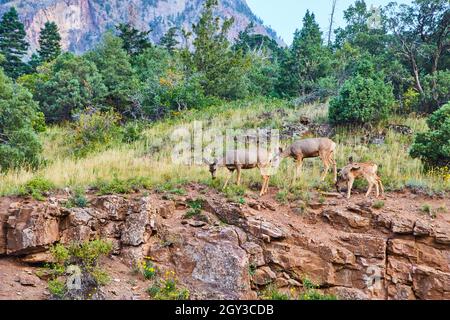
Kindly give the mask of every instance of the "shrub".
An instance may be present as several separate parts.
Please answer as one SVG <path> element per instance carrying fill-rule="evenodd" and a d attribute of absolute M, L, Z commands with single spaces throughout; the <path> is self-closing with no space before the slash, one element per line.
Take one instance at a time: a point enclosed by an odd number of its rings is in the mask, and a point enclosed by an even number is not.
<path fill-rule="evenodd" d="M 65 53 L 58 57 L 50 66 L 51 70 L 49 75 L 37 80 L 35 92 L 35 97 L 46 117 L 47 122 L 60 122 L 66 120 L 71 120 L 73 113 L 78 111 L 87 106 L 98 107 L 102 105 L 106 93 L 106 89 L 103 80 L 94 63 L 87 61 L 83 56 L 76 56 L 70 53 Z"/>
<path fill-rule="evenodd" d="M 98 189 L 98 195 L 121 194 L 128 194 L 139 191 L 139 189 L 144 188 L 149 188 L 150 186 L 149 182 L 143 178 L 135 178 L 124 180 L 120 179 L 115 175 L 111 181 L 102 180 L 98 180 L 94 185 L 95 188 Z"/>
<path fill-rule="evenodd" d="M 154 282 L 147 290 L 148 293 L 152 299 L 157 300 L 188 300 L 190 296 L 190 292 L 185 288 L 180 288 L 179 285 L 178 280 L 175 276 L 174 272 L 169 271 L 165 273 L 165 274 L 163 279 L 159 279 Z"/>
<path fill-rule="evenodd" d="M 67 208 L 74 208 L 72 207 L 84 208 L 88 206 L 88 200 L 85 195 L 83 189 L 79 188 L 78 188 L 73 191 L 73 194 L 68 200 L 65 204 L 66 209 Z"/>
<path fill-rule="evenodd" d="M 438 71 L 431 75 L 425 75 L 423 85 L 424 92 L 424 96 L 422 100 L 423 105 L 426 107 L 424 111 L 434 111 L 444 104 L 448 103 L 450 99 L 450 71 Z"/>
<path fill-rule="evenodd" d="M 67 143 L 71 148 L 71 152 L 77 157 L 84 157 L 90 153 L 105 150 L 121 140 L 121 133 L 118 125 L 120 118 L 118 114 L 112 111 L 103 112 L 91 109 L 93 110 L 87 110 L 79 115 L 77 121 L 72 124 L 72 132 Z"/>
<path fill-rule="evenodd" d="M 45 194 L 55 188 L 54 184 L 48 180 L 44 178 L 40 177 L 35 177 L 29 181 L 19 188 L 18 194 L 24 196 L 31 196 L 36 199 L 39 200 L 43 200 Z"/>
<path fill-rule="evenodd" d="M 13 83 L 10 79 L 6 77 L 0 68 L 0 172 L 17 168 L 23 165 L 27 165 L 34 168 L 39 165 L 42 148 L 41 144 L 36 133 L 45 130 L 43 114 L 38 111 L 38 105 L 33 101 L 30 92 L 21 86 Z"/>
<path fill-rule="evenodd" d="M 381 77 L 367 78 L 357 74 L 356 76 L 346 81 L 340 91 L 337 97 L 333 98 L 330 102 L 329 119 L 332 123 L 338 125 L 342 124 L 346 125 L 351 124 L 375 124 L 382 120 L 387 118 L 391 111 L 394 103 L 393 89 L 391 84 L 385 84 Z"/>
<path fill-rule="evenodd" d="M 108 255 L 112 249 L 112 244 L 99 239 L 91 241 L 87 241 L 82 243 L 73 243 L 67 246 L 58 243 L 49 249 L 54 262 L 46 266 L 50 276 L 48 283 L 48 289 L 54 298 L 63 299 L 90 299 L 97 292 L 99 287 L 107 284 L 111 280 L 106 271 L 102 270 L 99 265 L 99 259 L 104 256 Z M 75 279 L 73 277 L 78 277 L 80 287 L 70 287 L 68 284 Z"/>
<path fill-rule="evenodd" d="M 417 134 L 409 154 L 414 158 L 419 158 L 424 162 L 427 169 L 431 169 L 437 167 L 450 167 L 450 103 L 448 103 L 432 114 L 427 121 L 429 128 L 428 132 Z"/>

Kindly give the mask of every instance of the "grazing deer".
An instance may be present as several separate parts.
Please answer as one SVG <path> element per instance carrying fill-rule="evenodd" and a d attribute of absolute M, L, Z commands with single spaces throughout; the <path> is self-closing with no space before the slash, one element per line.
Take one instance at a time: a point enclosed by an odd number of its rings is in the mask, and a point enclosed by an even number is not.
<path fill-rule="evenodd" d="M 260 194 L 261 197 L 268 192 L 269 182 L 270 178 L 278 168 L 280 163 L 282 150 L 281 147 L 279 153 L 274 154 L 258 147 L 258 150 L 247 150 L 243 149 L 239 150 L 230 150 L 226 152 L 225 156 L 215 160 L 211 163 L 204 159 L 204 162 L 209 165 L 209 170 L 213 180 L 216 178 L 216 173 L 219 168 L 226 167 L 231 173 L 224 185 L 224 189 L 226 188 L 235 171 L 237 171 L 237 185 L 241 185 L 241 171 L 249 169 L 259 168 L 261 174 L 263 178 L 263 182 Z"/>
<path fill-rule="evenodd" d="M 381 179 L 377 174 L 378 166 L 377 164 L 371 162 L 365 163 L 354 163 L 352 156 L 349 160 L 349 164 L 345 167 L 339 172 L 339 179 L 336 183 L 336 188 L 339 193 L 340 191 L 340 185 L 343 181 L 347 183 L 347 199 L 350 199 L 353 185 L 356 178 L 363 177 L 367 180 L 369 184 L 369 188 L 365 197 L 369 197 L 374 185 L 376 189 L 376 193 L 377 199 L 380 195 L 380 188 L 383 196 L 384 193 L 384 188 Z"/>
<path fill-rule="evenodd" d="M 331 140 L 327 138 L 312 138 L 298 141 L 292 144 L 282 155 L 282 158 L 291 157 L 295 160 L 296 164 L 296 171 L 294 177 L 294 183 L 299 175 L 303 164 L 303 160 L 307 158 L 311 158 L 320 157 L 324 165 L 324 171 L 321 178 L 323 182 L 324 181 L 329 171 L 330 166 L 333 165 L 334 169 L 334 182 L 338 181 L 337 180 L 337 167 L 334 155 L 336 147 L 336 143 Z"/>

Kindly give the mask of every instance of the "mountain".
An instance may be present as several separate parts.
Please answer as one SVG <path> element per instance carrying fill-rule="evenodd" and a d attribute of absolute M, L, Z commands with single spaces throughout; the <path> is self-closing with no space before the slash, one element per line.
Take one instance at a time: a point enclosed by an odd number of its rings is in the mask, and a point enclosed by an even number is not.
<path fill-rule="evenodd" d="M 101 37 L 102 33 L 120 23 L 129 23 L 141 30 L 152 30 L 151 37 L 155 43 L 170 27 L 175 26 L 190 30 L 193 23 L 198 22 L 204 0 L 69 0 L 0 0 L 0 17 L 12 6 L 16 7 L 25 26 L 28 39 L 31 45 L 30 50 L 35 50 L 38 44 L 40 30 L 47 21 L 54 21 L 58 25 L 62 38 L 62 45 L 64 49 L 77 53 L 85 52 L 94 46 Z M 221 0 L 216 13 L 221 17 L 235 17 L 235 22 L 230 32 L 230 40 L 235 39 L 240 31 L 244 29 L 250 22 L 255 22 L 255 32 L 267 35 L 282 43 L 274 31 L 264 25 L 260 18 L 254 15 L 245 0 Z"/>

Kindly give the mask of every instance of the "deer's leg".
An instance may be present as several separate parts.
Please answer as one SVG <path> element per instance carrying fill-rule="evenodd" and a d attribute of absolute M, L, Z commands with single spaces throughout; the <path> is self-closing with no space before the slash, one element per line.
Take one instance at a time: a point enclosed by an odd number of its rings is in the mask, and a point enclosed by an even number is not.
<path fill-rule="evenodd" d="M 223 189 L 226 189 L 229 183 L 229 182 L 233 175 L 235 170 L 230 170 L 230 174 L 226 181 L 224 186 Z"/>
<path fill-rule="evenodd" d="M 368 183 L 369 181 L 369 186 L 368 190 L 366 194 L 366 198 L 367 196 L 368 198 L 371 193 L 373 189 L 374 184 L 373 179 L 367 179 Z M 378 188 L 378 185 L 377 186 Z"/>
<path fill-rule="evenodd" d="M 325 181 L 327 175 L 329 171 L 330 166 L 330 162 L 329 155 L 325 154 L 327 153 L 322 153 L 320 156 L 321 159 L 324 165 L 324 170 L 321 179 L 321 181 Z"/>
<path fill-rule="evenodd" d="M 352 177 L 351 179 L 350 177 L 347 183 L 347 199 L 350 199 L 351 197 L 351 193 L 355 179 Z"/>
<path fill-rule="evenodd" d="M 299 176 L 301 172 L 303 163 L 303 158 L 297 158 L 296 162 L 295 160 L 296 167 L 295 174 L 294 173 L 293 183 L 295 183 Z"/>
<path fill-rule="evenodd" d="M 334 157 L 334 153 L 333 151 L 330 155 L 330 161 L 333 165 L 334 175 L 334 183 L 338 182 L 337 181 L 337 165 L 336 161 Z"/>
<path fill-rule="evenodd" d="M 384 197 L 384 187 L 382 182 L 380 178 L 378 176 L 378 181 L 377 181 L 379 185 L 381 190 L 381 193 Z"/>
<path fill-rule="evenodd" d="M 265 194 L 268 193 L 269 188 L 270 176 L 267 176 L 266 181 L 265 191 L 264 192 Z"/>
<path fill-rule="evenodd" d="M 264 194 L 265 187 L 266 183 L 266 176 L 262 176 L 263 180 L 260 193 L 260 196 L 263 196 Z"/>
<path fill-rule="evenodd" d="M 241 178 L 242 174 L 241 169 L 240 167 L 237 167 L 237 185 L 240 186 L 241 184 Z"/>

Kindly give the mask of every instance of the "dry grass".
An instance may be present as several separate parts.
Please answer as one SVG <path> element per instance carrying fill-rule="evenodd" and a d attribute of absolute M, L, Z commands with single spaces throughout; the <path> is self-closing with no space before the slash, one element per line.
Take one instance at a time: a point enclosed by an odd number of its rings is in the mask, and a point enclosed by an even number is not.
<path fill-rule="evenodd" d="M 145 178 L 148 185 L 155 186 L 169 182 L 175 184 L 189 181 L 202 182 L 209 182 L 209 172 L 205 166 L 194 166 L 174 165 L 171 159 L 173 144 L 170 139 L 173 130 L 181 126 L 191 126 L 194 121 L 203 121 L 204 126 L 221 130 L 263 127 L 280 128 L 283 123 L 296 121 L 302 114 L 319 121 L 326 119 L 327 109 L 325 105 L 309 105 L 296 109 L 286 108 L 286 102 L 278 100 L 255 100 L 244 102 L 237 102 L 200 111 L 191 111 L 179 117 L 154 124 L 145 131 L 143 140 L 129 145 L 123 144 L 106 151 L 90 155 L 83 159 L 74 159 L 68 155 L 64 141 L 66 129 L 59 127 L 51 127 L 42 136 L 45 150 L 44 154 L 48 162 L 46 166 L 34 172 L 24 169 L 8 173 L 0 176 L 0 195 L 14 194 L 25 183 L 33 177 L 42 177 L 52 182 L 57 188 L 72 187 L 85 187 L 93 185 L 100 180 L 109 181 L 115 178 L 123 180 L 138 178 Z M 340 129 L 335 140 L 339 143 L 337 158 L 339 166 L 345 165 L 348 158 L 351 154 L 358 160 L 370 160 L 382 165 L 381 174 L 388 189 L 399 189 L 409 185 L 433 191 L 450 190 L 450 182 L 436 175 L 423 173 L 421 161 L 411 159 L 408 154 L 408 149 L 412 139 L 393 132 L 388 133 L 386 144 L 380 146 L 361 144 L 362 130 L 353 130 L 350 135 L 349 129 Z M 302 177 L 295 185 L 295 189 L 306 190 L 312 187 L 332 188 L 330 179 L 327 184 L 319 184 L 321 165 L 320 160 L 306 160 Z M 271 184 L 285 190 L 290 188 L 292 174 L 294 167 L 291 159 L 283 162 L 277 175 L 272 178 Z M 422 131 L 427 127 L 423 118 L 393 118 L 389 123 L 402 123 L 410 126 L 416 131 Z M 257 169 L 244 174 L 244 182 L 247 186 L 261 181 Z M 285 114 L 274 112 L 268 118 L 266 113 L 283 109 Z M 224 169 L 219 176 L 223 179 L 228 173 Z"/>

